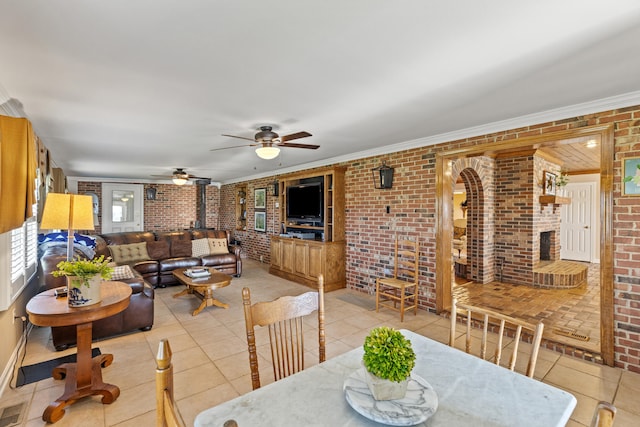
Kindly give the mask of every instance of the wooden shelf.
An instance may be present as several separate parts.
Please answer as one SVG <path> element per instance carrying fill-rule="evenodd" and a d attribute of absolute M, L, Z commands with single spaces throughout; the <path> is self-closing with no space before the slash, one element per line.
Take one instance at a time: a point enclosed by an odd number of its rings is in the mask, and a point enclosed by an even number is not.
<path fill-rule="evenodd" d="M 543 204 L 570 204 L 572 200 L 568 197 L 564 197 L 552 195 L 544 195 L 540 196 L 540 203 Z"/>

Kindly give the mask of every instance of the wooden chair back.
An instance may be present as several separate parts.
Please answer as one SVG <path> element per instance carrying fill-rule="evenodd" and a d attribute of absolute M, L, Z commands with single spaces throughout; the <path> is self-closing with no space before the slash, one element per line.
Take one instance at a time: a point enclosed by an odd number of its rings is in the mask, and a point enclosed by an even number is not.
<path fill-rule="evenodd" d="M 158 351 L 156 355 L 156 406 L 157 410 L 156 423 L 156 427 L 184 427 L 185 423 L 175 403 L 173 392 L 173 367 L 171 361 L 172 354 L 168 339 L 162 339 L 159 344 Z"/>
<path fill-rule="evenodd" d="M 600 401 L 597 405 L 590 426 L 593 427 L 612 427 L 614 423 L 614 420 L 617 409 L 614 405 L 608 402 Z"/>
<path fill-rule="evenodd" d="M 297 296 L 284 296 L 269 302 L 258 302 L 252 305 L 249 288 L 243 288 L 242 293 L 252 384 L 254 390 L 260 387 L 260 380 L 255 335 L 255 326 L 268 327 L 268 331 L 274 377 L 276 381 L 304 369 L 304 350 L 303 317 L 317 311 L 318 325 L 319 363 L 325 362 L 324 295 L 324 280 L 322 274 L 318 278 L 318 291 L 305 293 Z"/>
<path fill-rule="evenodd" d="M 396 236 L 394 247 L 394 268 L 392 277 L 380 277 L 376 279 L 376 313 L 381 306 L 400 312 L 401 323 L 404 319 L 404 312 L 407 310 L 413 310 L 417 315 L 418 299 L 418 284 L 419 274 L 418 270 L 419 262 L 419 244 L 417 240 L 415 241 L 404 239 L 400 239 Z"/>
<path fill-rule="evenodd" d="M 457 317 L 461 312 L 466 318 L 466 330 L 465 351 L 471 354 L 472 322 L 482 323 L 482 337 L 480 343 L 480 352 L 479 357 L 486 360 L 488 331 L 490 324 L 498 326 L 497 339 L 493 356 L 493 362 L 500 366 L 503 347 L 503 338 L 506 332 L 513 332 L 513 347 L 508 366 L 510 370 L 514 371 L 518 354 L 519 344 L 525 330 L 531 337 L 531 348 L 526 372 L 527 376 L 533 378 L 544 327 L 544 323 L 533 324 L 498 312 L 467 304 L 459 303 L 453 298 L 451 314 L 451 321 L 449 345 L 455 348 Z"/>

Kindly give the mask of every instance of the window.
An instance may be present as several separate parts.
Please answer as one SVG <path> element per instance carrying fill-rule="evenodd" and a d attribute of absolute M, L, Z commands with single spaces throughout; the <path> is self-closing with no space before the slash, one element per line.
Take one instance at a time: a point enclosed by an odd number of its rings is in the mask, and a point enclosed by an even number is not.
<path fill-rule="evenodd" d="M 1 269 L 8 273 L 0 278 L 0 311 L 6 310 L 12 304 L 36 273 L 37 269 L 37 226 L 36 217 L 32 216 L 22 226 L 0 236 L 0 263 L 8 268 Z"/>

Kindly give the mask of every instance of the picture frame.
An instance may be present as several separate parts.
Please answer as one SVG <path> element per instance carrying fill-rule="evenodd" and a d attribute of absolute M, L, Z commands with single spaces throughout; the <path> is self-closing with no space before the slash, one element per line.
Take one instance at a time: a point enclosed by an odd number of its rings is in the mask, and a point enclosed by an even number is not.
<path fill-rule="evenodd" d="M 254 226 L 254 230 L 260 232 L 266 232 L 266 212 L 255 212 Z"/>
<path fill-rule="evenodd" d="M 640 157 L 623 158 L 622 192 L 624 196 L 640 196 Z"/>
<path fill-rule="evenodd" d="M 544 195 L 556 195 L 556 180 L 557 176 L 555 173 L 548 171 L 544 171 L 543 190 Z"/>
<path fill-rule="evenodd" d="M 265 209 L 266 207 L 266 188 L 260 188 L 254 190 L 254 205 L 255 209 Z"/>

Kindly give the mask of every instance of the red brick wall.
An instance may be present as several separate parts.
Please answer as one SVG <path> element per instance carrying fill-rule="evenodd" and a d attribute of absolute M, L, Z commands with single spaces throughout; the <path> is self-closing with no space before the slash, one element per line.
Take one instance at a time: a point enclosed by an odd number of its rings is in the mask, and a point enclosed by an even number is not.
<path fill-rule="evenodd" d="M 255 189 L 267 188 L 275 180 L 271 177 L 251 181 L 240 184 L 231 184 L 222 186 L 220 193 L 220 228 L 231 230 L 233 235 L 241 244 L 243 255 L 252 259 L 261 260 L 266 263 L 270 262 L 270 235 L 280 233 L 280 225 L 279 210 L 275 206 L 279 198 L 271 195 L 267 191 L 266 204 L 266 232 L 258 232 L 254 230 L 255 215 L 256 211 L 254 207 Z M 236 230 L 237 221 L 236 214 L 236 198 L 239 186 L 246 186 L 247 219 L 246 224 L 247 230 Z"/>
<path fill-rule="evenodd" d="M 453 162 L 452 167 L 451 185 L 455 186 L 459 176 L 463 177 L 466 189 L 467 207 L 467 278 L 482 283 L 489 283 L 495 279 L 495 259 L 497 250 L 495 242 L 497 224 L 505 224 L 495 219 L 499 211 L 494 206 L 501 206 L 496 194 L 496 163 L 492 158 L 481 156 L 476 157 L 459 159 Z M 497 185 L 514 180 L 514 184 L 508 184 L 509 188 L 518 184 L 512 172 L 506 168 L 500 171 L 501 178 Z M 499 191 L 506 190 L 499 187 Z"/>
<path fill-rule="evenodd" d="M 346 174 L 346 232 L 347 246 L 346 263 L 348 287 L 372 293 L 376 277 L 388 268 L 394 232 L 419 239 L 421 246 L 420 284 L 420 307 L 435 310 L 435 153 L 460 147 L 507 140 L 600 124 L 615 123 L 614 203 L 614 239 L 615 357 L 617 366 L 640 372 L 640 230 L 637 226 L 640 215 L 640 197 L 621 196 L 622 157 L 640 157 L 640 106 L 618 110 L 609 111 L 494 133 L 438 145 L 399 152 L 388 155 L 349 162 Z M 381 164 L 382 160 L 395 169 L 393 190 L 374 190 L 370 170 Z M 268 258 L 268 245 L 255 245 L 248 255 L 252 258 L 261 255 Z M 527 177 L 526 192 L 534 196 L 538 191 L 532 175 Z M 484 223 L 477 232 L 477 238 L 487 238 L 492 230 Z M 478 220 L 488 212 L 481 200 L 469 202 L 478 204 Z M 478 271 L 495 267 L 478 262 Z M 497 181 L 495 198 L 504 189 Z M 245 238 L 250 240 L 255 233 L 249 229 Z M 478 275 L 489 278 L 493 272 L 487 271 Z M 506 205 L 511 204 L 505 198 L 495 201 Z M 386 206 L 390 206 L 390 213 L 386 214 Z"/>
<path fill-rule="evenodd" d="M 347 287 L 373 293 L 375 278 L 388 268 L 394 233 L 417 238 L 421 246 L 420 279 L 420 306 L 424 309 L 435 310 L 435 153 L 453 148 L 507 140 L 600 124 L 615 123 L 614 204 L 613 209 L 615 352 L 615 362 L 617 366 L 640 372 L 640 229 L 637 225 L 640 218 L 640 197 L 621 196 L 622 159 L 626 157 L 640 157 L 640 106 L 550 122 L 451 142 L 430 147 L 425 147 L 349 162 L 345 178 L 347 251 L 346 255 Z M 246 231 L 233 231 L 241 242 L 247 257 L 269 260 L 269 235 L 279 232 L 279 220 L 274 204 L 276 198 L 267 197 L 267 233 L 253 232 L 253 189 L 266 186 L 273 178 L 247 181 L 249 209 Z M 171 229 L 195 219 L 195 212 L 182 205 L 182 197 L 171 190 L 164 195 L 167 221 L 159 217 L 152 226 Z M 235 188 L 238 183 L 222 186 L 219 203 L 219 228 L 235 230 Z M 383 160 L 395 169 L 393 190 L 374 190 L 370 169 L 380 165 Z M 478 275 L 490 278 L 494 254 L 484 254 L 490 263 L 477 262 Z M 492 202 L 487 203 L 477 199 L 469 202 L 477 205 L 477 219 L 482 220 L 491 214 L 487 207 Z M 491 229 L 488 220 L 475 231 L 477 238 L 490 238 Z M 488 194 L 490 198 L 497 197 L 502 188 L 497 182 L 485 188 L 495 188 L 495 194 Z M 535 193 L 533 184 L 527 192 Z M 177 193 L 185 187 L 174 187 Z M 390 207 L 390 213 L 386 214 L 386 206 Z"/>
<path fill-rule="evenodd" d="M 144 184 L 144 195 L 147 188 L 156 188 L 156 200 L 149 200 L 144 196 L 144 229 L 148 231 L 168 231 L 184 229 L 194 225 L 197 219 L 197 209 L 198 187 L 194 185 L 179 186 L 171 184 Z M 207 205 L 205 226 L 211 228 L 218 228 L 218 222 L 220 202 L 219 189 L 214 186 L 206 186 L 206 201 Z M 100 212 L 98 216 L 100 224 L 102 224 L 102 182 L 89 182 L 79 181 L 78 186 L 78 193 L 92 192 L 98 195 L 100 202 Z M 97 234 L 102 233 L 102 228 L 99 224 L 93 232 Z"/>

